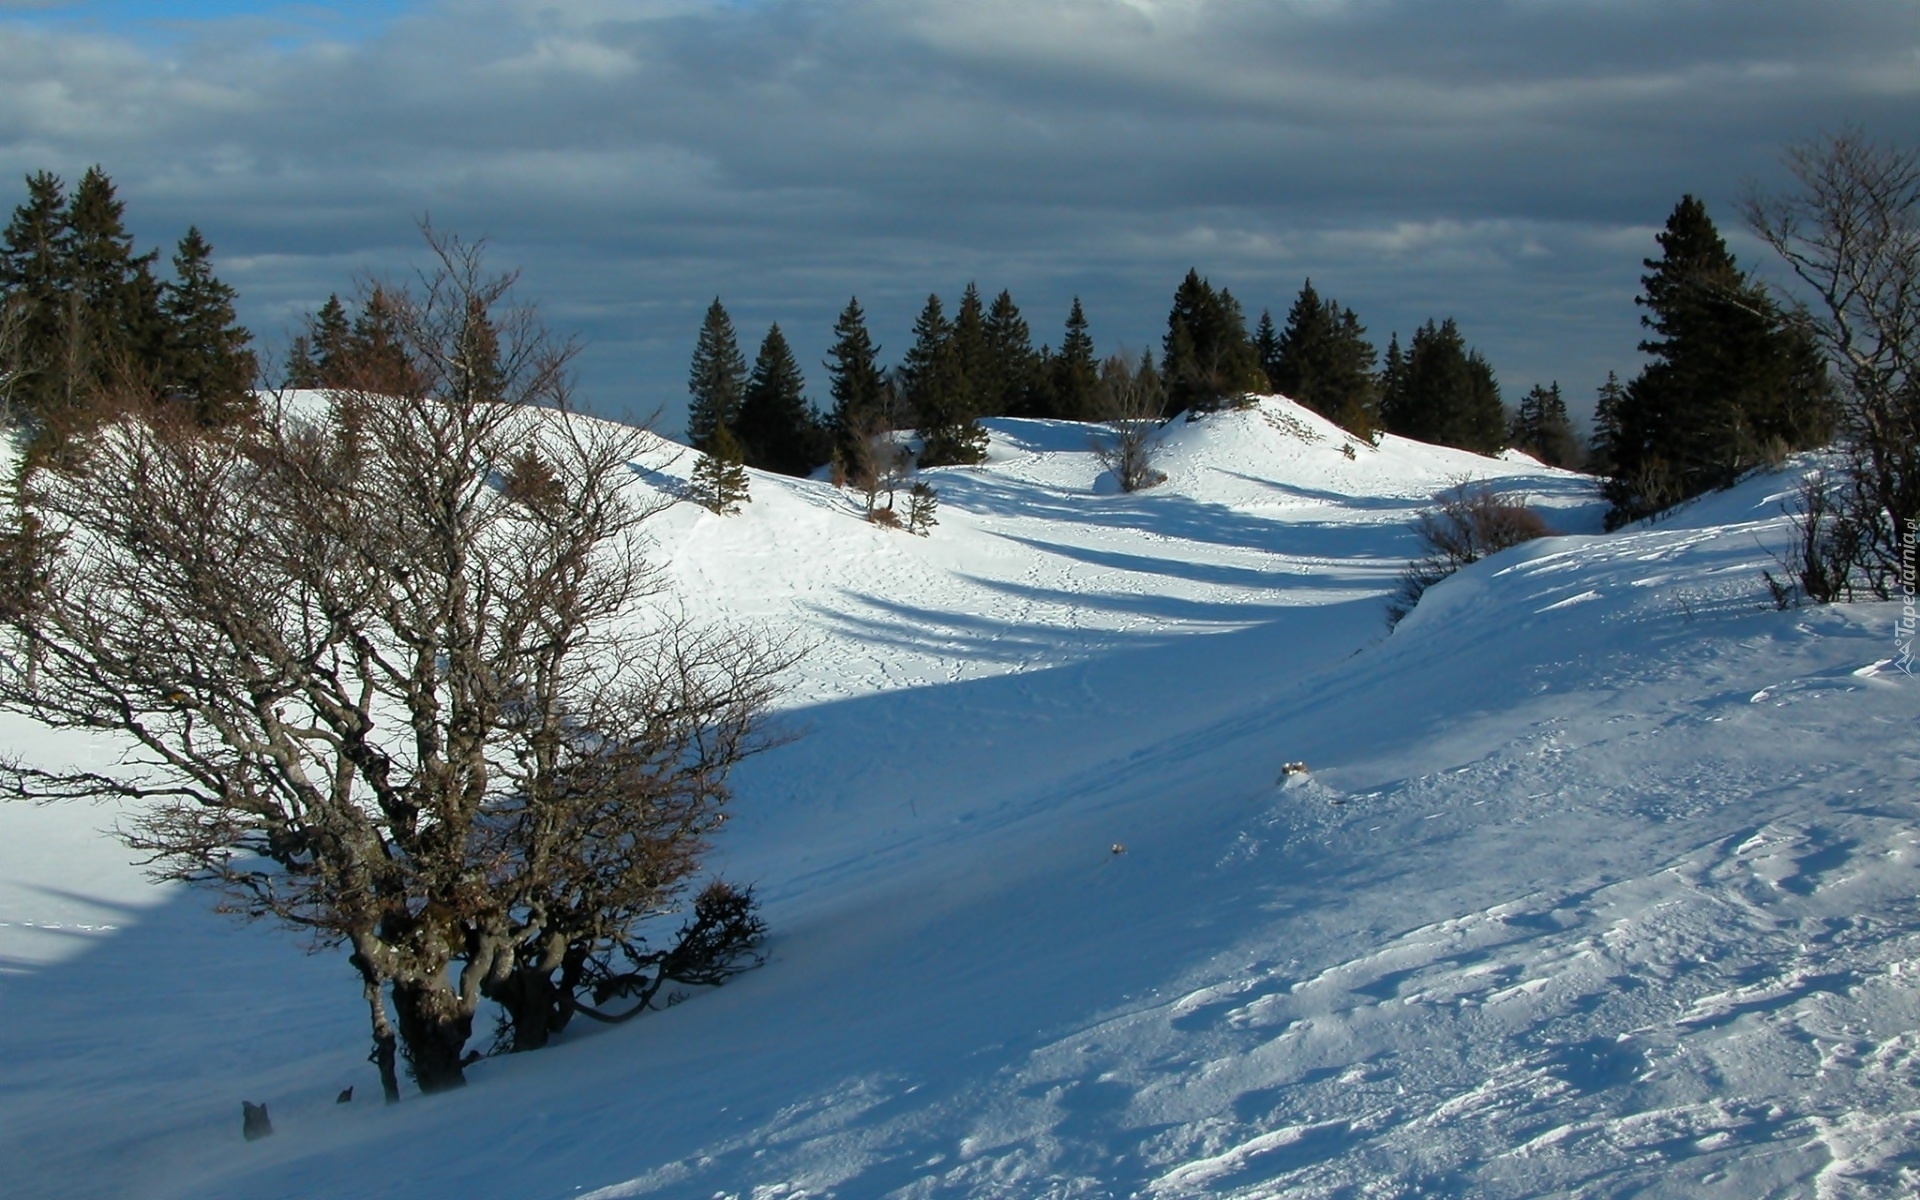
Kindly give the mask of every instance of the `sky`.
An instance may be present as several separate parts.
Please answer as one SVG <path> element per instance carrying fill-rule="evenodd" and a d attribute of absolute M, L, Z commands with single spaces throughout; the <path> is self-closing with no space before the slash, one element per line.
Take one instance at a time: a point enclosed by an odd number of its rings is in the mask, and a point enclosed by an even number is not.
<path fill-rule="evenodd" d="M 1532 385 L 1557 379 L 1578 411 L 1608 373 L 1638 370 L 1638 279 L 1659 227 L 1683 193 L 1702 197 L 1743 264 L 1780 276 L 1739 222 L 1745 190 L 1787 188 L 1782 149 L 1851 125 L 1884 142 L 1920 143 L 1920 5 L 1908 0 L 649 0 L 433 0 L 412 4 L 0 0 L 0 204 L 20 203 L 25 173 L 48 168 L 71 182 L 96 162 L 117 182 L 140 246 L 166 250 L 192 224 L 202 229 L 261 344 L 277 348 L 326 297 L 370 278 L 403 279 L 424 260 L 420 221 L 487 244 L 556 331 L 580 338 L 580 396 L 593 410 L 681 427 L 687 366 L 702 313 L 717 295 L 730 311 L 749 359 L 769 324 L 779 322 L 825 406 L 824 355 L 835 315 L 857 294 L 887 361 L 898 359 L 926 295 L 1010 289 L 1040 340 L 1057 343 L 1071 299 L 1082 298 L 1100 352 L 1160 343 L 1173 290 L 1189 266 L 1235 293 L 1249 314 L 1283 314 L 1304 281 L 1356 311 L 1378 344 L 1446 316 L 1492 361 L 1510 403 Z"/>

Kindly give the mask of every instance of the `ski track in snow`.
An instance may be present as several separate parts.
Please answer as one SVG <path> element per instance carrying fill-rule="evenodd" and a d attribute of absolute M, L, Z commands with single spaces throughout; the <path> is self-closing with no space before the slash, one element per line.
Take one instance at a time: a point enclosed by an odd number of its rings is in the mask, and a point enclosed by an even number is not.
<path fill-rule="evenodd" d="M 1388 439 L 1373 449 L 1279 399 L 1168 431 L 1163 488 L 1123 497 L 1095 473 L 1080 426 L 998 421 L 987 467 L 938 471 L 941 524 L 927 540 L 871 528 L 831 488 L 755 475 L 749 511 L 725 522 L 682 506 L 655 523 L 659 555 L 690 607 L 813 639 L 784 720 L 804 737 L 745 766 L 717 865 L 759 885 L 775 933 L 768 967 L 616 1032 L 583 1030 L 546 1053 L 483 1062 L 465 1093 L 392 1108 L 330 1103 L 347 1082 L 373 1090 L 349 971 L 339 958 L 209 914 L 204 896 L 144 886 L 108 840 L 103 810 L 0 809 L 0 1187 L 7 1196 L 927 1197 L 1904 1196 L 1920 1190 L 1920 698 L 1896 670 L 1888 605 L 1773 613 L 1759 579 L 1792 473 L 1756 479 L 1656 523 L 1600 537 L 1590 484 L 1566 474 Z M 1428 494 L 1469 473 L 1530 494 L 1569 535 L 1518 548 L 1443 582 L 1386 638 L 1380 600 L 1413 547 L 1405 523 Z M 59 742 L 14 721 L 0 731 L 26 753 L 106 756 L 112 747 Z M 277 1136 L 241 1144 L 240 1098 L 271 1101 Z"/>

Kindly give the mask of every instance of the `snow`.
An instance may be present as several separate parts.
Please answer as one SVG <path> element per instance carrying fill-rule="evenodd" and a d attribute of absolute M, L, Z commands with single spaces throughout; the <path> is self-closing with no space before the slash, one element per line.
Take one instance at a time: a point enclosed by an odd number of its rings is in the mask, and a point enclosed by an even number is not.
<path fill-rule="evenodd" d="M 205 896 L 146 884 L 103 830 L 110 810 L 0 807 L 0 1190 L 17 1197 L 594 1197 L 1684 1195 L 1905 1196 L 1920 1183 L 1920 758 L 1912 747 L 1920 693 L 1893 665 L 1894 605 L 1774 611 L 1759 575 L 1780 545 L 1794 471 L 1755 478 L 1651 525 L 1602 536 L 1591 482 L 1512 455 L 1495 460 L 1388 438 L 1376 449 L 1275 398 L 1167 430 L 1161 488 L 1124 496 L 1100 473 L 1078 425 L 996 420 L 987 465 L 936 471 L 941 522 L 928 539 L 869 527 L 829 485 L 754 474 L 747 511 L 725 520 L 683 505 L 656 520 L 657 552 L 686 607 L 793 633 L 812 645 L 781 718 L 798 739 L 746 765 L 715 866 L 759 887 L 774 932 L 768 966 L 618 1030 L 577 1029 L 549 1051 L 482 1062 L 463 1093 L 377 1105 L 356 986 L 343 958 L 213 913 Z M 1382 599 L 1415 546 L 1406 524 L 1428 495 L 1464 477 L 1530 496 L 1565 535 L 1516 548 L 1437 585 L 1389 637 Z M 19 754 L 109 755 L 10 719 L 0 735 Z M 692 464 L 663 445 L 636 473 L 636 487 L 684 476 Z M 239 1100 L 268 1102 L 277 1135 L 243 1143 Z"/>

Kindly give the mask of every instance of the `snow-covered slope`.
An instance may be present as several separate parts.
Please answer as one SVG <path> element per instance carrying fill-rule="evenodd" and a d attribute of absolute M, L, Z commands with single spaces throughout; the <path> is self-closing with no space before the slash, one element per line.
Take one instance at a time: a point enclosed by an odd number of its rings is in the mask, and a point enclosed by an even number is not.
<path fill-rule="evenodd" d="M 726 521 L 683 507 L 658 522 L 659 551 L 690 608 L 802 631 L 814 644 L 783 719 L 804 737 L 747 765 L 717 866 L 759 884 L 775 934 L 769 966 L 618 1031 L 580 1030 L 552 1051 L 482 1063 L 464 1093 L 397 1107 L 332 1102 L 349 1082 L 371 1090 L 355 990 L 344 962 L 210 914 L 203 896 L 146 887 L 95 829 L 110 813 L 0 808 L 0 1179 L 6 1196 L 465 1196 L 1904 1195 L 1920 1183 L 1920 760 L 1913 743 L 1920 693 L 1894 669 L 1889 605 L 1774 613 L 1761 583 L 1791 477 L 1758 478 L 1652 527 L 1600 537 L 1592 489 L 1577 476 L 1393 440 L 1370 449 L 1277 398 L 1169 431 L 1166 486 L 1128 497 L 1099 476 L 1079 426 L 998 421 L 987 466 L 936 472 L 941 524 L 927 540 L 867 527 L 828 486 L 755 475 L 749 511 Z M 1530 493 L 1570 535 L 1517 548 L 1439 585 L 1389 638 L 1380 599 L 1414 545 L 1405 523 L 1429 493 L 1465 475 Z M 271 1104 L 276 1137 L 242 1143 L 239 1099 Z M 1280 764 L 1304 759 L 1313 773 L 1279 782 Z"/>

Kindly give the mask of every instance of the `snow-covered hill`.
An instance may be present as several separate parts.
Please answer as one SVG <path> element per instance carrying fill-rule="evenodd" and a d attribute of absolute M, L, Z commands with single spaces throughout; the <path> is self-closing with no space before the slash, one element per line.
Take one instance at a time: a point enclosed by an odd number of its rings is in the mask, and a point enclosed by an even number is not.
<path fill-rule="evenodd" d="M 146 886 L 99 829 L 106 811 L 0 808 L 0 1192 L 28 1197 L 521 1197 L 1907 1195 L 1920 1185 L 1920 691 L 1896 669 L 1890 605 L 1773 612 L 1758 573 L 1785 539 L 1778 510 L 1792 476 L 1760 477 L 1652 526 L 1601 537 L 1589 482 L 1518 458 L 1501 462 L 1391 439 L 1375 450 L 1281 399 L 1169 430 L 1163 487 L 1123 496 L 1100 474 L 1078 425 L 995 421 L 988 465 L 935 472 L 942 523 L 927 540 L 869 527 L 830 486 L 756 475 L 749 510 L 725 521 L 683 505 L 657 521 L 658 551 L 688 608 L 797 631 L 813 643 L 783 718 L 801 738 L 747 765 L 716 866 L 759 885 L 775 934 L 766 968 L 617 1031 L 578 1030 L 554 1050 L 482 1063 L 464 1093 L 389 1108 L 332 1102 L 346 1084 L 372 1090 L 356 990 L 344 961 L 211 914 L 204 896 Z M 1431 492 L 1465 476 L 1528 493 L 1568 535 L 1512 550 L 1439 585 L 1389 638 L 1381 598 L 1414 548 L 1406 523 Z M 110 746 L 54 746 L 16 720 L 0 735 L 35 753 L 109 754 Z M 241 1142 L 240 1099 L 269 1102 L 277 1136 Z M 663 453 L 636 486 L 687 472 Z"/>

